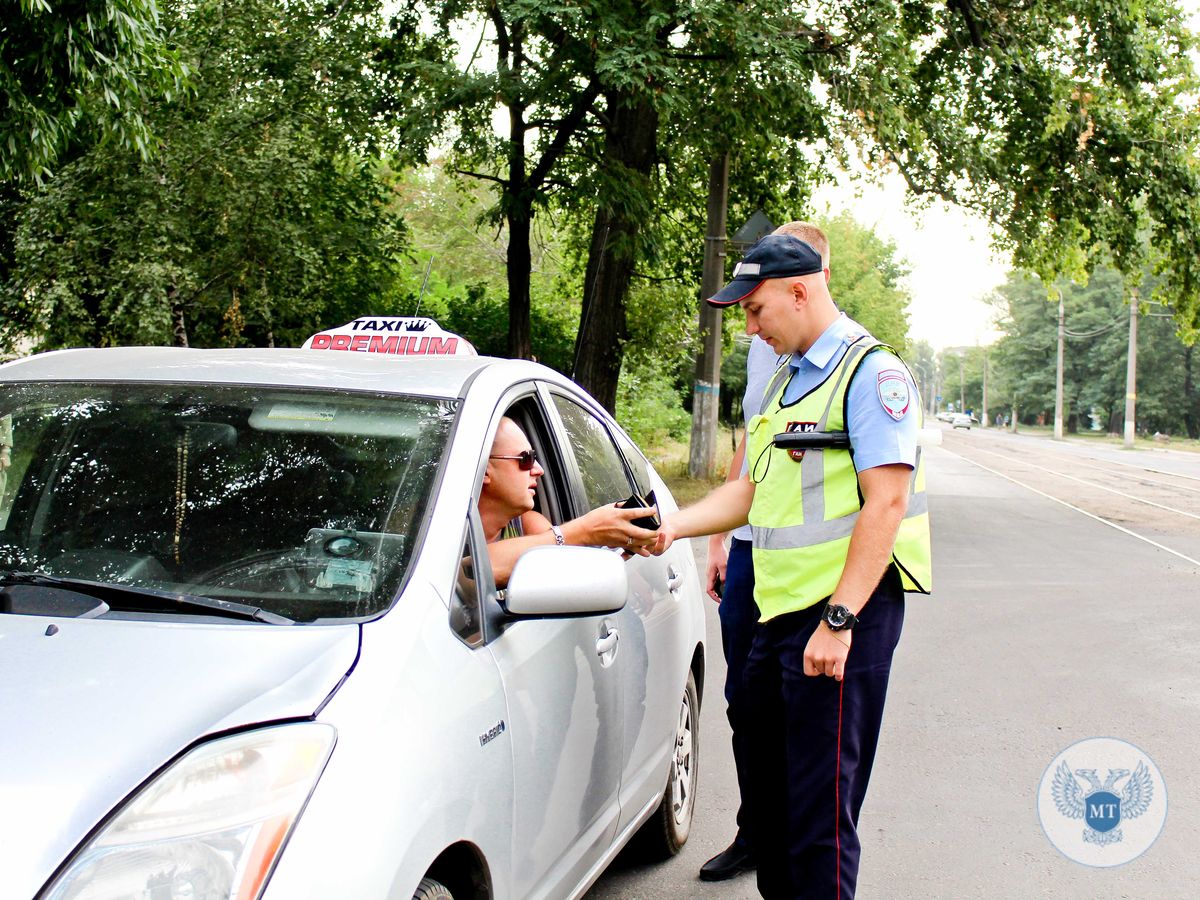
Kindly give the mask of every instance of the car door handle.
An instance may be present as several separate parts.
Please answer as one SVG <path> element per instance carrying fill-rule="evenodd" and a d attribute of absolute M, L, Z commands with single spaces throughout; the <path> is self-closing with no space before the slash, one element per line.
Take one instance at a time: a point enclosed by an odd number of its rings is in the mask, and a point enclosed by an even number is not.
<path fill-rule="evenodd" d="M 610 628 L 607 634 L 597 639 L 596 644 L 596 650 L 598 655 L 603 656 L 612 652 L 616 648 L 619 638 L 619 634 L 618 630 L 614 628 Z"/>
<path fill-rule="evenodd" d="M 674 565 L 669 565 L 667 571 L 667 582 L 668 590 L 672 593 L 677 593 L 682 587 L 684 583 L 684 576 L 676 569 Z"/>

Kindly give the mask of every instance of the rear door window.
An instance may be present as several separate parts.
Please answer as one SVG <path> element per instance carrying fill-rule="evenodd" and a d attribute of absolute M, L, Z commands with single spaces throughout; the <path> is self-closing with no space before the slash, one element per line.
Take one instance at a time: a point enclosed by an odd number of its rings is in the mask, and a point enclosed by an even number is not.
<path fill-rule="evenodd" d="M 589 509 L 625 500 L 631 495 L 632 489 L 625 462 L 616 447 L 606 425 L 596 415 L 571 399 L 556 393 L 552 395 L 579 470 L 585 502 Z"/>

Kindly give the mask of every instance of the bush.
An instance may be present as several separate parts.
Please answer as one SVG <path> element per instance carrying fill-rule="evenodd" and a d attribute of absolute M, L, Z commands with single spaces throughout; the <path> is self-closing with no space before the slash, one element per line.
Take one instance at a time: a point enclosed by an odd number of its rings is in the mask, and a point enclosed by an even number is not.
<path fill-rule="evenodd" d="M 684 409 L 680 397 L 670 377 L 643 366 L 633 365 L 627 360 L 620 377 L 618 391 L 616 417 L 622 426 L 643 449 L 660 445 L 669 440 L 688 441 L 692 419 Z"/>

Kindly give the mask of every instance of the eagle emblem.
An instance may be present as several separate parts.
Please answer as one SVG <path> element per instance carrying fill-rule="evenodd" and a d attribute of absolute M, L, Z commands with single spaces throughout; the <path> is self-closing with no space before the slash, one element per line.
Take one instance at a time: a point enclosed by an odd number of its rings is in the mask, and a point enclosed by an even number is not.
<path fill-rule="evenodd" d="M 1058 811 L 1067 818 L 1084 820 L 1083 840 L 1102 847 L 1119 842 L 1124 838 L 1120 827 L 1121 821 L 1134 819 L 1145 813 L 1152 802 L 1154 786 L 1150 770 L 1140 760 L 1132 774 L 1127 768 L 1109 769 L 1105 781 L 1101 783 L 1095 769 L 1078 769 L 1073 772 L 1065 758 L 1054 773 L 1052 788 L 1053 798 Z M 1124 779 L 1128 779 L 1118 791 L 1118 783 Z"/>

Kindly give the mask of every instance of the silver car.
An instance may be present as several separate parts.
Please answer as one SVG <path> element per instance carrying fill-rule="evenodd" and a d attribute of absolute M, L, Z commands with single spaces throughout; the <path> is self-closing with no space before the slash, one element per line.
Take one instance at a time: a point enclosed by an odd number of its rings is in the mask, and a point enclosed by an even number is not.
<path fill-rule="evenodd" d="M 674 508 L 669 491 L 615 422 L 575 384 L 537 363 L 473 357 L 407 359 L 349 352 L 132 348 L 52 352 L 0 366 L 0 419 L 12 443 L 0 495 L 0 897 L 87 900 L 127 898 L 556 898 L 580 896 L 632 837 L 665 856 L 687 840 L 697 779 L 697 725 L 704 663 L 703 613 L 696 564 L 685 540 L 661 557 L 630 557 L 601 548 L 541 547 L 522 557 L 503 592 L 492 581 L 476 504 L 488 450 L 502 414 L 521 423 L 545 468 L 536 506 L 555 523 L 652 488 L 664 513 Z"/>

